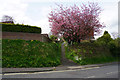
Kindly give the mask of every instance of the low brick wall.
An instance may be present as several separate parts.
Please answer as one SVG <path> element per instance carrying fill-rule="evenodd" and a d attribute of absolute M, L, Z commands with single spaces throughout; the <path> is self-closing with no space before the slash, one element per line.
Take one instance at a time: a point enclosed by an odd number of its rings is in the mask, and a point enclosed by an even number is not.
<path fill-rule="evenodd" d="M 19 32 L 2 32 L 2 38 L 5 39 L 17 39 L 30 40 L 38 40 L 42 42 L 49 42 L 50 40 L 48 36 L 47 35 L 47 34 L 31 33 L 27 33 Z"/>

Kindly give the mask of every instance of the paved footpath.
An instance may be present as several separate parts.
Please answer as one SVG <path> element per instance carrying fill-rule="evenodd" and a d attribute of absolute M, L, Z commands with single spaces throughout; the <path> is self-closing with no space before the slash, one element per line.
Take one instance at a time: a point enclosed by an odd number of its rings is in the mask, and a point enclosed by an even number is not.
<path fill-rule="evenodd" d="M 65 55 L 65 48 L 64 44 L 66 43 L 62 43 L 61 48 L 61 62 L 63 66 L 77 66 L 79 65 L 73 62 L 73 61 L 66 58 Z"/>

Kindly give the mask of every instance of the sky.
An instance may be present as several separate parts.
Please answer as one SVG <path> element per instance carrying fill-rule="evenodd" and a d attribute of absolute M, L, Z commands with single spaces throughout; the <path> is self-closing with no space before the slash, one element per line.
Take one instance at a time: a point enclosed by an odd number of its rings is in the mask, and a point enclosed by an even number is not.
<path fill-rule="evenodd" d="M 75 4 L 79 6 L 80 5 L 83 3 L 88 3 L 88 1 L 91 2 L 97 2 L 102 9 L 102 11 L 99 17 L 100 21 L 100 22 L 105 24 L 106 28 L 103 29 L 102 33 L 94 37 L 97 38 L 102 35 L 105 30 L 106 30 L 112 35 L 113 32 L 118 32 L 118 4 L 119 0 L 0 0 L 0 20 L 1 20 L 3 15 L 5 15 L 12 16 L 15 21 L 15 23 L 23 24 L 28 25 L 41 27 L 42 29 L 42 34 L 47 34 L 45 33 L 49 34 L 51 29 L 48 21 L 48 17 L 51 10 L 57 7 L 56 3 L 57 4 L 62 4 L 66 6 L 70 6 Z"/>

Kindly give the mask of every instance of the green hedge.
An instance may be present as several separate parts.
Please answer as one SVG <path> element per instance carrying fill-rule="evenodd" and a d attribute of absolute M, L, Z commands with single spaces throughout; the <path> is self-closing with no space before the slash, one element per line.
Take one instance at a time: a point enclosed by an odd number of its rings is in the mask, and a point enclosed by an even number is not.
<path fill-rule="evenodd" d="M 60 44 L 58 43 L 44 43 L 39 41 L 33 40 L 28 41 L 22 40 L 15 40 L 3 39 L 2 42 L 2 67 L 4 67 L 5 69 L 5 67 L 9 68 L 13 67 L 15 68 L 28 67 L 26 68 L 31 67 L 48 67 L 57 66 L 61 64 L 60 60 L 61 56 L 61 51 Z"/>
<path fill-rule="evenodd" d="M 5 32 L 21 32 L 34 33 L 41 33 L 41 28 L 39 27 L 26 25 L 18 24 L 14 24 L 6 23 L 0 23 L 1 24 L 2 24 L 2 31 Z"/>
<path fill-rule="evenodd" d="M 108 46 L 103 46 L 103 44 L 99 45 L 101 44 L 97 44 L 100 43 L 96 41 L 94 42 L 90 43 L 92 42 L 82 42 L 77 44 L 71 45 L 66 46 L 65 49 L 66 56 L 67 58 L 72 60 L 76 63 L 78 63 L 82 65 L 89 64 L 96 64 L 110 62 L 117 61 L 118 59 L 112 55 L 110 50 Z M 78 58 L 78 59 L 74 57 L 77 56 Z"/>
<path fill-rule="evenodd" d="M 120 55 L 120 38 L 117 38 L 117 39 L 110 41 L 108 44 L 111 54 L 115 57 L 119 57 Z"/>

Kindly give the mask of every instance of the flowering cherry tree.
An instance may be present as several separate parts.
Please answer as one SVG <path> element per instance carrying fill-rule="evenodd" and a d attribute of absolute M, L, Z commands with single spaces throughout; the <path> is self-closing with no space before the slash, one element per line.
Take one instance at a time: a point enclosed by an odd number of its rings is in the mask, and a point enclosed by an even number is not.
<path fill-rule="evenodd" d="M 83 39 L 87 38 L 89 33 L 92 31 L 97 32 L 95 33 L 100 33 L 101 29 L 99 29 L 104 27 L 103 24 L 100 23 L 99 18 L 99 14 L 101 13 L 101 9 L 98 5 L 97 3 L 88 3 L 88 5 L 85 4 L 81 4 L 83 5 L 79 7 L 76 5 L 68 7 L 64 7 L 63 5 L 58 5 L 58 8 L 57 9 L 53 9 L 49 14 L 49 20 L 51 28 L 52 33 L 57 36 L 60 35 L 62 35 L 64 39 L 68 41 L 69 42 L 73 41 L 74 42 L 78 42 L 82 39 Z"/>

